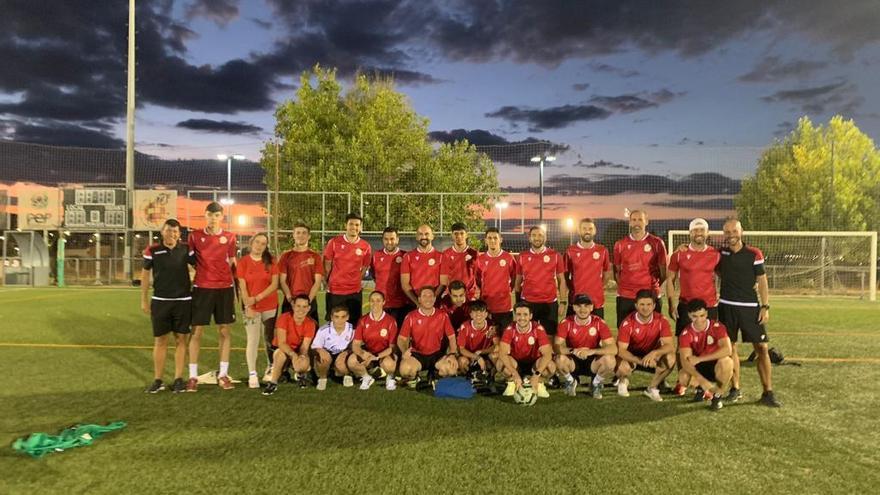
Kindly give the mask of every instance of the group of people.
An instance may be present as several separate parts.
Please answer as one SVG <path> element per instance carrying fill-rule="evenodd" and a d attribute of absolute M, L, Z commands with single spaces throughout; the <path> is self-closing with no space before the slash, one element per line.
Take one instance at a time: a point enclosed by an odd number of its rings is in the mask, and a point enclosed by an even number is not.
<path fill-rule="evenodd" d="M 516 256 L 502 248 L 502 234 L 495 228 L 485 230 L 484 253 L 471 248 L 465 224 L 452 225 L 452 246 L 441 252 L 433 247 L 434 233 L 429 225 L 418 226 L 416 248 L 408 252 L 400 250 L 398 229 L 387 227 L 382 234 L 382 249 L 374 251 L 361 236 L 362 219 L 356 214 L 347 215 L 344 233 L 328 241 L 321 254 L 309 248 L 310 228 L 302 223 L 293 226 L 293 247 L 276 258 L 271 255 L 266 234 L 252 236 L 246 253 L 237 258 L 236 235 L 222 229 L 223 206 L 210 202 L 205 211 L 206 228 L 190 232 L 186 245 L 180 241 L 180 224 L 169 219 L 162 228 L 162 240 L 143 251 L 142 308 L 153 319 L 155 379 L 146 390 L 152 394 L 166 388 L 162 378 L 170 333 L 176 338 L 174 392 L 196 392 L 199 385 L 198 360 L 202 334 L 212 320 L 219 328 L 219 387 L 227 391 L 235 386 L 229 375 L 230 332 L 236 318 L 235 299 L 243 306 L 249 388 L 261 388 L 256 366 L 261 334 L 269 364 L 263 376 L 262 394 L 271 396 L 283 380 L 324 390 L 332 378 L 351 388 L 356 377 L 364 391 L 383 378 L 387 390 L 394 390 L 399 382 L 415 388 L 420 380 L 465 375 L 474 381 L 493 385 L 497 376 L 507 381 L 503 395 L 522 397 L 527 404 L 549 396 L 546 381 L 555 379 L 567 395 L 576 396 L 580 378 L 587 377 L 591 396 L 601 398 L 605 382 L 615 381 L 618 395 L 629 396 L 629 376 L 636 370 L 652 374 L 645 396 L 659 402 L 669 374 L 678 371 L 673 394 L 680 396 L 695 387 L 694 401 L 708 401 L 713 410 L 740 399 L 740 366 L 736 345 L 739 336 L 754 347 L 763 392 L 759 402 L 776 408 L 781 405 L 773 393 L 766 324 L 769 318 L 769 293 L 761 250 L 744 244 L 741 224 L 733 218 L 724 223 L 724 247 L 709 246 L 709 223 L 699 218 L 690 222 L 690 243 L 677 247 L 670 257 L 661 239 L 647 232 L 647 212 L 636 209 L 629 216 L 629 235 L 616 242 L 611 252 L 596 242 L 596 223 L 588 217 L 579 221 L 579 239 L 561 254 L 546 245 L 546 231 L 536 226 L 528 231 L 529 249 Z M 616 281 L 616 338 L 605 321 L 605 287 Z M 364 315 L 362 280 L 369 269 L 375 284 Z M 326 285 L 324 324 L 319 326 L 317 296 Z M 663 288 L 675 330 L 661 313 Z M 187 347 L 189 356 L 188 380 L 183 379 Z"/>

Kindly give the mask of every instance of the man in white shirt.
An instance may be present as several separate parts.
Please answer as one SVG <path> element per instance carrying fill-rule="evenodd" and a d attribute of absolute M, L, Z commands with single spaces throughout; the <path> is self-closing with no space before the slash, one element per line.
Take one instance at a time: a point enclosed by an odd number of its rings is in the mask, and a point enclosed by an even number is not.
<path fill-rule="evenodd" d="M 350 352 L 350 346 L 354 336 L 354 326 L 348 322 L 349 314 L 347 307 L 343 305 L 339 305 L 330 309 L 330 320 L 317 331 L 311 347 L 313 352 L 313 366 L 318 377 L 316 389 L 322 391 L 326 389 L 329 371 L 332 366 L 337 377 L 341 377 L 343 386 L 348 387 L 354 386 L 346 361 Z"/>

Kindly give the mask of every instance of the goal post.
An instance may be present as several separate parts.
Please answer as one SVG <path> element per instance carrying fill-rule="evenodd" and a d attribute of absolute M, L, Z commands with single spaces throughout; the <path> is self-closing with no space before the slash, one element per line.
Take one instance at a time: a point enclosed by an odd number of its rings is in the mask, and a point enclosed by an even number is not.
<path fill-rule="evenodd" d="M 763 252 L 765 257 L 765 268 L 771 290 L 796 294 L 831 295 L 858 295 L 876 302 L 877 288 L 877 232 L 849 231 L 745 231 L 743 237 L 746 244 L 755 246 Z M 667 235 L 668 251 L 673 252 L 678 246 L 689 242 L 689 232 L 685 230 L 670 230 Z M 709 231 L 709 243 L 720 247 L 724 241 L 722 231 Z"/>

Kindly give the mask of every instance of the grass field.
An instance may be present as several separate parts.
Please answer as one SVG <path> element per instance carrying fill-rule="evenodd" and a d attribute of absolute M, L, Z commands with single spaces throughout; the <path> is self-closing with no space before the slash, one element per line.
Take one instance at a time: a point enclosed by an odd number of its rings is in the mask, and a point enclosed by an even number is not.
<path fill-rule="evenodd" d="M 426 392 L 345 389 L 332 385 L 324 393 L 284 386 L 271 398 L 242 386 L 227 392 L 205 385 L 195 394 L 143 394 L 143 388 L 152 377 L 149 320 L 139 312 L 136 289 L 0 289 L 0 366 L 6 381 L 0 391 L 0 493 L 237 493 L 266 492 L 313 493 L 605 493 L 874 493 L 880 481 L 880 329 L 877 304 L 850 299 L 774 298 L 769 333 L 773 344 L 804 365 L 774 367 L 775 390 L 785 406 L 778 411 L 754 404 L 761 391 L 753 365 L 743 369 L 745 400 L 712 414 L 704 406 L 670 398 L 656 405 L 638 394 L 622 399 L 610 390 L 600 402 L 585 394 L 569 399 L 559 391 L 530 409 L 490 396 L 468 401 L 439 401 Z M 15 453 L 9 446 L 15 438 L 34 432 L 54 433 L 74 423 L 105 423 L 119 419 L 128 422 L 127 428 L 98 440 L 95 445 L 34 459 Z M 243 351 L 235 350 L 232 361 L 233 375 L 246 376 Z M 203 351 L 202 372 L 217 364 L 217 351 Z M 234 347 L 244 347 L 244 330 L 239 324 L 234 330 Z M 644 387 L 648 377 L 636 375 L 632 388 Z M 209 332 L 205 346 L 216 345 L 216 332 Z"/>

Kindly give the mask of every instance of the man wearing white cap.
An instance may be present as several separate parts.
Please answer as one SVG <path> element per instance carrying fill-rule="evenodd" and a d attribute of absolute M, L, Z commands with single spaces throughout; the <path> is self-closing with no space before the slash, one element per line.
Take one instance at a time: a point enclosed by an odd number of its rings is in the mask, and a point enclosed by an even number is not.
<path fill-rule="evenodd" d="M 718 321 L 718 315 L 715 271 L 720 259 L 720 252 L 707 244 L 709 228 L 708 222 L 702 218 L 695 218 L 689 225 L 690 242 L 686 249 L 679 249 L 671 255 L 667 271 L 666 292 L 669 304 L 668 314 L 676 323 L 676 336 L 680 335 L 682 330 L 690 324 L 687 308 L 688 301 L 700 299 L 706 302 L 709 318 L 713 321 Z M 676 306 L 676 280 L 681 288 Z"/>

